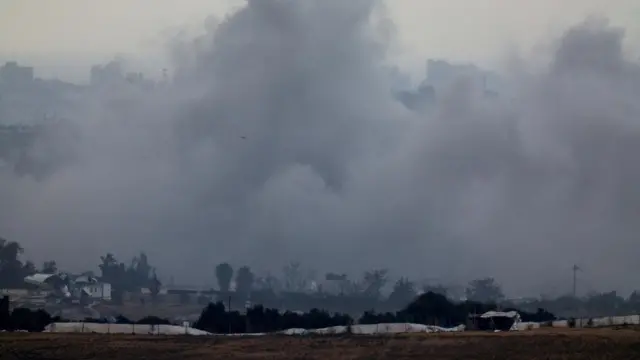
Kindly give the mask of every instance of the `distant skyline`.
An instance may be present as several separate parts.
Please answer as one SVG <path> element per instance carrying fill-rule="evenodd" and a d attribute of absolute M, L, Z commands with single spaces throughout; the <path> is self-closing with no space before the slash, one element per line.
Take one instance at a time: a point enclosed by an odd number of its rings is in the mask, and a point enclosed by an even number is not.
<path fill-rule="evenodd" d="M 151 69 L 161 66 L 164 61 L 158 55 L 163 45 L 163 36 L 177 33 L 180 28 L 197 29 L 208 15 L 214 15 L 221 18 L 243 4 L 243 0 L 80 0 L 0 0 L 0 60 L 15 58 L 37 66 L 38 75 L 47 77 L 56 76 L 81 80 L 88 76 L 88 68 L 92 63 L 106 61 L 118 53 L 143 58 L 139 66 Z M 625 27 L 631 40 L 640 39 L 640 4 L 635 0 L 548 0 L 526 1 L 500 0 L 480 0 L 473 2 L 466 0 L 386 0 L 385 4 L 396 27 L 400 45 L 392 50 L 401 65 L 416 74 L 424 71 L 424 60 L 431 57 L 446 58 L 456 61 L 473 61 L 483 65 L 495 65 L 510 45 L 516 44 L 525 51 L 550 38 L 589 15 L 603 15 L 609 17 L 614 24 Z"/>

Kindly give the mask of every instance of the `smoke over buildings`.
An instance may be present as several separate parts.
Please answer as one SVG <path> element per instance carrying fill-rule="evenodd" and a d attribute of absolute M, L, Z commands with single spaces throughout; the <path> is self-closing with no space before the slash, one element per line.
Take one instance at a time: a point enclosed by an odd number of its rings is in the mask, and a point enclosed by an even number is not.
<path fill-rule="evenodd" d="M 461 282 L 479 276 L 495 276 L 508 290 L 530 293 L 570 279 L 572 263 L 581 263 L 596 286 L 625 289 L 633 285 L 637 249 L 640 166 L 634 159 L 640 143 L 640 66 L 624 56 L 624 31 L 592 19 L 565 31 L 548 66 L 540 72 L 520 58 L 516 71 L 504 73 L 514 92 L 487 100 L 462 81 L 436 96 L 435 110 L 425 113 L 408 110 L 391 95 L 385 62 L 387 20 L 377 1 L 273 1 L 255 0 L 218 24 L 209 26 L 206 34 L 191 42 L 172 44 L 175 64 L 171 83 L 152 91 L 95 91 L 73 110 L 80 134 L 74 148 L 78 159 L 41 181 L 0 171 L 0 228 L 4 237 L 22 242 L 33 257 L 55 258 L 65 265 L 83 267 L 94 265 L 102 253 L 116 249 L 123 257 L 145 249 L 163 272 L 200 282 L 213 277 L 213 264 L 224 260 L 261 269 L 276 269 L 294 259 L 320 271 L 358 272 L 371 267 L 388 267 L 393 273 Z"/>

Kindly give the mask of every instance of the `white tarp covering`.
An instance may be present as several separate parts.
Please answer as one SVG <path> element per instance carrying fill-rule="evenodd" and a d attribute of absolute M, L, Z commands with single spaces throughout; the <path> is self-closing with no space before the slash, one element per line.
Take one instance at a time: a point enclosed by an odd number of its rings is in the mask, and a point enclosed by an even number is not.
<path fill-rule="evenodd" d="M 520 318 L 520 314 L 515 311 L 504 312 L 490 311 L 489 311 L 479 316 L 482 318 L 501 317 L 516 318 Z"/>
<path fill-rule="evenodd" d="M 513 319 L 513 323 L 509 330 L 510 331 L 518 331 L 523 328 L 519 325 L 521 322 L 521 318 L 519 313 L 515 311 L 503 312 L 489 311 L 479 316 L 482 318 L 504 317 Z"/>
<path fill-rule="evenodd" d="M 136 334 L 145 335 L 145 334 L 156 335 L 214 335 L 237 336 L 263 336 L 268 334 L 261 333 L 219 334 L 215 334 L 189 327 L 172 325 L 107 324 L 74 322 L 68 323 L 54 323 L 49 325 L 45 328 L 45 332 L 71 333 Z M 364 335 L 410 333 L 462 332 L 465 328 L 464 324 L 453 328 L 442 328 L 442 327 L 408 323 L 380 323 L 382 324 L 360 325 L 352 325 L 350 331 L 354 334 Z M 327 328 L 315 329 L 303 329 L 297 328 L 284 330 L 276 333 L 286 335 L 323 335 L 344 334 L 349 331 L 348 326 L 336 326 Z"/>
<path fill-rule="evenodd" d="M 424 333 L 447 332 L 457 332 L 464 331 L 465 327 L 463 324 L 453 328 L 444 328 L 436 326 L 408 323 L 379 323 L 381 324 L 357 325 L 352 325 L 350 331 L 354 334 L 368 335 L 381 334 L 412 333 Z M 290 329 L 280 332 L 281 334 L 292 335 L 307 335 L 311 334 L 318 335 L 343 334 L 348 332 L 349 330 L 347 326 L 337 326 L 325 328 L 308 330 L 306 329 Z"/>
<path fill-rule="evenodd" d="M 114 324 L 93 323 L 73 322 L 67 323 L 54 323 L 47 325 L 44 332 L 71 333 L 86 333 L 117 334 L 134 334 L 143 335 L 145 334 L 154 335 L 210 335 L 210 333 L 193 328 L 174 325 L 168 325 Z"/>
<path fill-rule="evenodd" d="M 520 322 L 516 324 L 515 325 L 518 331 L 523 331 L 539 329 L 541 326 L 541 324 L 536 322 Z"/>
<path fill-rule="evenodd" d="M 24 278 L 25 282 L 33 285 L 37 285 L 39 286 L 45 284 L 48 279 L 58 275 L 53 274 L 49 274 L 35 273 L 37 274 L 30 275 Z"/>

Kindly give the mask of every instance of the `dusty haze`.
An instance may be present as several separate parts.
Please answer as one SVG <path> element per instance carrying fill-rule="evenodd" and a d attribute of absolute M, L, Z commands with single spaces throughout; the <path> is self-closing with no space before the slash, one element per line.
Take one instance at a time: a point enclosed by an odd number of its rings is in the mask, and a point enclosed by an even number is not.
<path fill-rule="evenodd" d="M 567 30 L 556 42 L 543 69 L 513 55 L 505 72 L 516 92 L 488 102 L 478 98 L 463 83 L 438 99 L 438 110 L 430 116 L 412 113 L 392 98 L 382 66 L 394 37 L 385 9 L 373 0 L 255 1 L 220 23 L 210 22 L 207 34 L 195 41 L 168 43 L 176 69 L 172 84 L 155 93 L 91 93 L 77 110 L 82 135 L 77 145 L 78 160 L 41 182 L 0 172 L 0 234 L 25 245 L 29 257 L 39 260 L 57 259 L 62 267 L 79 270 L 97 265 L 99 256 L 110 250 L 123 260 L 143 249 L 162 273 L 188 283 L 212 282 L 214 264 L 223 261 L 276 271 L 293 259 L 319 271 L 343 271 L 357 274 L 371 267 L 388 267 L 393 274 L 461 283 L 479 276 L 495 276 L 511 293 L 532 294 L 570 284 L 572 263 L 581 264 L 595 287 L 626 290 L 633 288 L 637 269 L 640 165 L 634 161 L 640 146 L 640 66 L 626 59 L 623 48 L 624 29 L 611 28 L 604 20 L 590 19 Z"/>

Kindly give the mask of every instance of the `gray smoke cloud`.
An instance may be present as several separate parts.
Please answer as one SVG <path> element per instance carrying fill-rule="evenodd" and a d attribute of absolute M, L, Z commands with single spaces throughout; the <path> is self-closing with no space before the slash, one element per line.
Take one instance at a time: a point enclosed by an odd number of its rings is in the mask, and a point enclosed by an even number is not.
<path fill-rule="evenodd" d="M 439 97 L 437 111 L 428 115 L 412 113 L 391 97 L 387 76 L 381 70 L 393 31 L 378 0 L 329 1 L 255 0 L 221 22 L 209 21 L 206 34 L 194 41 L 174 43 L 175 77 L 172 84 L 154 92 L 92 93 L 77 109 L 80 133 L 74 162 L 41 182 L 1 172 L 0 228 L 5 237 L 24 243 L 30 256 L 38 260 L 53 258 L 72 270 L 96 266 L 99 256 L 110 250 L 123 259 L 144 249 L 162 273 L 190 283 L 212 281 L 214 263 L 225 261 L 274 271 L 293 259 L 320 271 L 359 273 L 369 268 L 389 267 L 394 274 L 462 282 L 481 276 L 494 276 L 513 293 L 533 294 L 563 285 L 569 289 L 573 262 L 582 265 L 594 285 L 605 288 L 632 289 L 637 249 L 640 167 L 635 161 L 635 151 L 640 149 L 640 66 L 624 57 L 623 31 L 593 19 L 569 29 L 560 39 L 550 62 L 541 72 L 519 59 L 510 76 L 515 93 L 488 102 L 463 83 Z"/>

